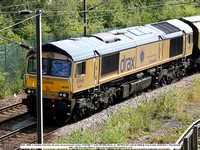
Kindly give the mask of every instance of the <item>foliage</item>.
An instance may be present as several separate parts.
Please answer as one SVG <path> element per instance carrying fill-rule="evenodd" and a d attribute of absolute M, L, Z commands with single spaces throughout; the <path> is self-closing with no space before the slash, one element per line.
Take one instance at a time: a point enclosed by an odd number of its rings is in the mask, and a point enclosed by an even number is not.
<path fill-rule="evenodd" d="M 167 132 L 172 134 L 163 135 L 159 136 L 154 136 L 152 140 L 153 143 L 158 143 L 163 144 L 167 143 L 168 144 L 172 144 L 176 143 L 177 140 L 180 136 L 181 138 L 181 136 L 187 128 L 180 128 L 174 127 L 176 128 L 171 128 L 166 131 Z"/>
<path fill-rule="evenodd" d="M 171 5 L 171 3 L 181 2 L 177 0 L 137 0 L 133 1 L 129 0 L 109 0 L 105 1 L 101 0 L 87 0 L 87 11 L 88 33 L 95 33 L 103 29 L 110 28 L 121 28 L 150 23 L 171 19 L 195 15 L 199 15 L 198 7 L 198 3 L 183 5 Z M 5 11 L 15 11 L 28 9 L 31 10 L 35 10 L 41 8 L 45 11 L 42 17 L 42 29 L 43 37 L 54 36 L 67 38 L 81 36 L 83 35 L 83 18 L 84 14 L 83 9 L 83 0 L 69 0 L 65 1 L 59 0 L 55 1 L 47 0 L 39 0 L 35 1 L 19 0 L 12 1 L 2 0 L 3 6 L 13 6 L 3 9 Z M 21 37 L 21 40 L 25 39 L 26 40 L 34 39 L 35 37 L 34 30 L 35 32 L 35 21 L 36 20 L 32 19 L 28 21 L 13 27 L 14 31 L 10 30 L 17 38 Z M 25 19 L 31 16 L 29 15 L 23 16 L 17 15 L 9 22 L 10 24 L 19 22 L 19 19 Z M 0 21 L 10 17 L 6 15 L 0 17 Z M 3 26 L 4 27 L 8 26 L 8 23 Z M 184 0 L 188 2 L 192 0 Z M 5 31 L 4 34 L 5 34 L 9 31 Z M 25 5 L 18 5 L 23 3 Z"/>
<path fill-rule="evenodd" d="M 5 73 L 0 72 L 0 99 L 6 98 L 12 96 L 14 94 L 18 94 L 22 92 L 23 88 L 23 81 L 18 74 L 17 76 L 16 74 L 16 77 L 14 77 L 13 81 L 9 81 L 8 78 L 9 75 Z"/>
<path fill-rule="evenodd" d="M 15 41 L 19 41 L 23 40 L 23 38 L 13 32 L 12 29 L 7 29 L 6 32 L 0 32 L 1 34 L 1 36 L 3 36 Z M 8 24 L 6 21 L 5 23 L 1 24 L 0 29 L 1 30 L 9 26 L 9 25 L 14 23 L 11 18 Z M 0 15 L 0 23 L 11 17 L 10 15 L 4 15 L 6 16 Z M 4 40 L 1 39 L 0 41 L 0 45 L 1 45 L 9 43 L 8 41 Z M 1 13 L 1 9 L 0 11 Z"/>
<path fill-rule="evenodd" d="M 152 137 L 151 142 L 159 144 L 162 143 L 168 144 L 170 143 L 174 144 L 177 140 L 186 129 L 185 125 L 190 125 L 193 121 L 199 118 L 199 114 L 191 113 L 194 115 L 188 118 L 189 113 L 182 109 L 186 104 L 191 104 L 192 101 L 195 104 L 200 102 L 199 96 L 199 92 L 200 87 L 199 82 L 200 82 L 200 78 L 196 78 L 191 84 L 186 87 L 179 88 L 180 90 L 173 91 L 173 90 L 168 91 L 165 86 L 162 91 L 157 94 L 159 96 L 148 98 L 144 92 L 143 97 L 137 97 L 137 102 L 138 106 L 135 108 L 128 105 L 122 107 L 117 110 L 113 110 L 110 106 L 106 111 L 108 117 L 107 119 L 99 118 L 101 121 L 93 124 L 90 128 L 86 129 L 79 127 L 73 132 L 69 131 L 65 134 L 53 140 L 53 139 L 48 142 L 63 144 L 69 143 L 76 144 L 87 144 L 91 143 L 100 144 L 112 144 L 116 143 L 120 144 L 133 143 L 130 141 L 139 139 L 141 135 L 146 135 L 157 130 L 162 127 L 162 122 L 170 122 L 179 121 L 180 113 L 183 113 L 182 124 L 183 127 L 176 127 L 168 128 L 163 134 L 156 136 Z M 193 95 L 194 100 L 190 97 Z M 197 90 L 191 90 L 195 88 Z"/>
<path fill-rule="evenodd" d="M 0 99 L 3 98 L 4 98 L 11 93 L 9 93 L 10 91 L 8 85 L 6 81 L 6 74 L 5 73 L 1 73 L 0 71 Z"/>

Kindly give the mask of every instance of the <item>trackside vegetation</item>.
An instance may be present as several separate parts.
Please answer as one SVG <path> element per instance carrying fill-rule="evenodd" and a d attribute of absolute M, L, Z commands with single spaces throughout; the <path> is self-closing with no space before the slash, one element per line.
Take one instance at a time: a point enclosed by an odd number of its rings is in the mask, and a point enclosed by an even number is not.
<path fill-rule="evenodd" d="M 6 77 L 9 76 L 5 73 L 0 72 L 0 99 L 3 98 L 9 97 L 15 94 L 18 94 L 23 92 L 23 81 L 21 77 L 20 79 L 20 75 L 16 75 L 16 77 L 14 77 L 12 82 L 9 82 L 9 79 Z"/>
<path fill-rule="evenodd" d="M 87 0 L 87 8 L 91 10 L 87 12 L 88 30 L 88 34 L 92 34 L 109 30 L 147 24 L 182 17 L 199 15 L 199 3 L 183 4 L 186 2 L 195 2 L 192 0 L 133 0 L 135 1 L 127 0 L 109 0 L 105 1 L 99 0 Z M 1 7 L 0 12 L 9 12 L 23 10 L 32 10 L 34 11 L 39 8 L 46 12 L 42 15 L 42 38 L 49 40 L 47 42 L 83 36 L 84 27 L 83 18 L 83 0 L 58 0 L 54 1 L 50 0 L 37 0 L 33 1 L 21 0 L 10 1 L 6 0 L 1 0 L 0 3 Z M 0 39 L 0 99 L 10 97 L 14 93 L 18 94 L 23 91 L 23 77 L 25 69 L 25 62 L 27 51 L 22 49 L 18 50 L 18 46 L 13 44 L 13 46 L 7 51 L 3 48 L 7 45 L 11 44 L 11 42 L 6 40 Z M 11 19 L 11 15 L 0 15 L 0 23 L 3 22 L 0 27 L 0 35 L 18 42 L 35 41 L 35 19 L 34 18 L 16 25 L 11 28 L 6 28 L 34 15 L 19 15 L 15 14 Z M 7 64 L 4 58 L 12 52 L 12 57 L 7 57 Z M 35 47 L 35 42 L 34 42 L 29 46 Z M 8 19 L 9 17 L 9 21 L 5 22 Z M 18 60 L 17 58 L 23 58 Z M 6 68 L 6 63 L 8 67 Z"/>
<path fill-rule="evenodd" d="M 63 144 L 88 144 L 92 143 L 99 144 L 116 144 L 114 143 L 123 144 L 143 143 L 168 144 L 174 144 L 183 133 L 189 126 L 189 125 L 200 117 L 200 113 L 199 109 L 200 103 L 200 77 L 194 76 L 195 78 L 193 81 L 185 86 L 177 88 L 174 86 L 168 91 L 168 86 L 164 86 L 158 93 L 154 95 L 149 98 L 145 95 L 148 93 L 143 93 L 136 108 L 132 106 L 128 105 L 121 108 L 116 111 L 113 111 L 111 106 L 107 111 L 108 119 L 102 120 L 91 127 L 87 129 L 83 129 L 83 127 L 77 127 L 77 130 L 75 131 L 64 133 L 56 138 L 48 141 L 52 143 Z"/>

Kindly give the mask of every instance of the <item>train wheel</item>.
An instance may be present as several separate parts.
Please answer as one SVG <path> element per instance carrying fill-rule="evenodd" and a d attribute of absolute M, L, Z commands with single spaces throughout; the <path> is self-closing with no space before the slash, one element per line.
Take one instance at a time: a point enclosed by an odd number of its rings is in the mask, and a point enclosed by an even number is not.
<path fill-rule="evenodd" d="M 113 102 L 113 96 L 110 96 L 110 97 L 108 101 L 109 104 L 112 104 Z"/>
<path fill-rule="evenodd" d="M 109 101 L 104 101 L 102 104 L 102 108 L 104 109 L 108 108 L 109 104 Z"/>
<path fill-rule="evenodd" d="M 78 121 L 80 117 L 80 113 L 76 110 L 77 111 L 73 111 L 71 119 L 73 122 L 77 122 Z"/>
<path fill-rule="evenodd" d="M 166 85 L 167 83 L 167 77 L 165 76 L 163 76 L 160 81 L 160 82 L 159 86 L 162 87 Z"/>
<path fill-rule="evenodd" d="M 94 109 L 89 109 L 88 112 L 89 117 L 90 116 L 94 114 Z"/>
<path fill-rule="evenodd" d="M 93 115 L 95 110 L 95 106 L 93 105 L 92 107 L 87 109 L 87 114 L 89 115 Z"/>

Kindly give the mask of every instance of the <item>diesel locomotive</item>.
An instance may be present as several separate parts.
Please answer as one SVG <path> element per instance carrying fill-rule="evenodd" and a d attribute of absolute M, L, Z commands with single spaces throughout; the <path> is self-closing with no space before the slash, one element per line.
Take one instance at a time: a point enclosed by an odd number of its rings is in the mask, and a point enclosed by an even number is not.
<path fill-rule="evenodd" d="M 43 95 L 44 119 L 68 121 L 70 119 L 75 121 L 81 116 L 87 113 L 91 113 L 100 108 L 107 108 L 109 105 L 117 100 L 126 98 L 130 95 L 147 88 L 151 85 L 157 86 L 161 85 L 165 82 L 169 83 L 175 79 L 178 79 L 185 75 L 190 69 L 199 67 L 200 61 L 200 40 L 199 36 L 200 22 L 200 16 L 195 16 L 165 21 L 156 23 L 105 32 L 91 35 L 79 38 L 58 41 L 46 44 L 42 46 L 42 67 L 43 81 L 42 85 L 43 91 Z M 22 101 L 31 115 L 36 116 L 36 51 L 30 51 L 27 56 L 27 60 L 25 78 L 25 91 L 28 97 Z"/>

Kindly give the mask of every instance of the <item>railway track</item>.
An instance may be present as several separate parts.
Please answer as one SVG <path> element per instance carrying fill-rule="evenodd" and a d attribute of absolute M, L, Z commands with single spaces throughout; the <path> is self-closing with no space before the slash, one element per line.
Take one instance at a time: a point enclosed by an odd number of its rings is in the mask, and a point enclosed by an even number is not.
<path fill-rule="evenodd" d="M 25 113 L 15 116 L 12 117 L 4 120 L 2 121 L 0 121 L 0 125 L 2 125 L 4 123 L 8 122 L 17 118 L 24 117 L 22 116 L 28 115 L 28 112 L 25 112 Z"/>
<path fill-rule="evenodd" d="M 60 131 L 58 130 L 64 127 L 63 126 L 59 127 L 55 126 L 57 127 L 53 127 L 53 129 L 48 131 L 49 132 L 45 132 L 46 130 L 44 127 L 43 141 L 44 143 L 48 143 L 49 139 L 53 138 L 54 135 L 53 135 L 56 131 Z M 37 140 L 35 137 L 35 139 L 28 142 L 25 144 L 37 144 Z M 16 147 L 15 150 L 21 150 L 20 147 L 20 145 L 17 149 Z M 73 124 L 74 123 L 71 123 L 67 124 L 67 126 L 69 126 Z"/>
<path fill-rule="evenodd" d="M 37 123 L 38 122 L 34 122 L 32 123 L 31 123 L 25 126 L 10 132 L 0 137 L 0 141 L 6 139 L 4 138 L 8 138 L 8 137 L 13 135 L 28 128 L 31 127 Z"/>
<path fill-rule="evenodd" d="M 15 149 L 21 145 L 18 144 L 25 143 L 29 143 L 34 140 L 37 139 L 37 132 L 36 123 L 37 125 L 36 119 L 30 116 L 27 111 L 25 106 L 20 102 L 15 104 L 0 108 L 0 149 Z M 48 133 L 53 131 L 57 129 L 59 127 L 51 126 L 47 126 L 45 125 L 44 131 L 44 135 L 48 134 Z"/>
<path fill-rule="evenodd" d="M 0 136 L 0 140 L 4 140 L 3 139 L 16 133 L 21 131 L 22 130 L 27 128 L 34 123 L 36 123 L 33 117 L 29 117 L 31 116 L 26 112 L 25 113 L 9 118 L 4 120 L 0 122 L 0 134 L 1 132 Z"/>
<path fill-rule="evenodd" d="M 0 121 L 0 125 L 3 121 L 4 122 L 8 120 L 14 119 L 14 118 L 19 116 L 20 115 L 26 114 L 27 112 L 25 107 L 21 102 L 19 103 L 18 103 L 8 106 L 1 108 L 0 109 L 0 117 L 1 115 Z"/>
<path fill-rule="evenodd" d="M 37 126 L 36 128 L 37 122 L 33 122 L 28 124 L 22 127 L 10 132 L 5 134 L 0 137 L 0 148 L 1 146 L 4 150 L 5 149 L 9 147 L 9 149 L 21 150 L 20 149 L 20 145 L 23 144 L 33 143 L 36 144 L 37 142 Z M 43 130 L 44 138 L 46 137 L 46 141 L 48 139 L 55 130 L 57 130 L 58 127 L 52 126 L 44 126 L 44 132 Z"/>
<path fill-rule="evenodd" d="M 19 115 L 15 117 L 11 118 L 10 118 L 7 120 L 0 122 L 0 147 L 4 148 L 2 149 L 7 149 L 7 147 L 16 147 L 15 145 L 18 144 L 19 139 L 21 139 L 21 144 L 23 140 L 24 141 L 27 139 L 33 134 L 35 135 L 36 131 L 36 120 L 32 117 L 30 117 L 26 112 L 25 114 Z M 32 137 L 31 141 L 33 139 Z M 14 148 L 10 148 L 12 149 Z"/>
<path fill-rule="evenodd" d="M 31 127 L 36 124 L 35 120 L 31 117 L 30 116 L 26 110 L 26 109 L 22 103 L 16 103 L 16 104 L 0 108 L 0 139 L 1 143 L 3 142 L 7 143 L 10 142 L 11 139 L 15 139 L 17 135 L 25 132 L 23 131 Z M 0 143 L 0 147 L 2 147 L 1 145 Z"/>
<path fill-rule="evenodd" d="M 0 107 L 0 112 L 2 112 L 6 110 L 18 107 L 22 105 L 24 105 L 20 102 L 9 106 L 8 106 L 1 108 Z"/>

